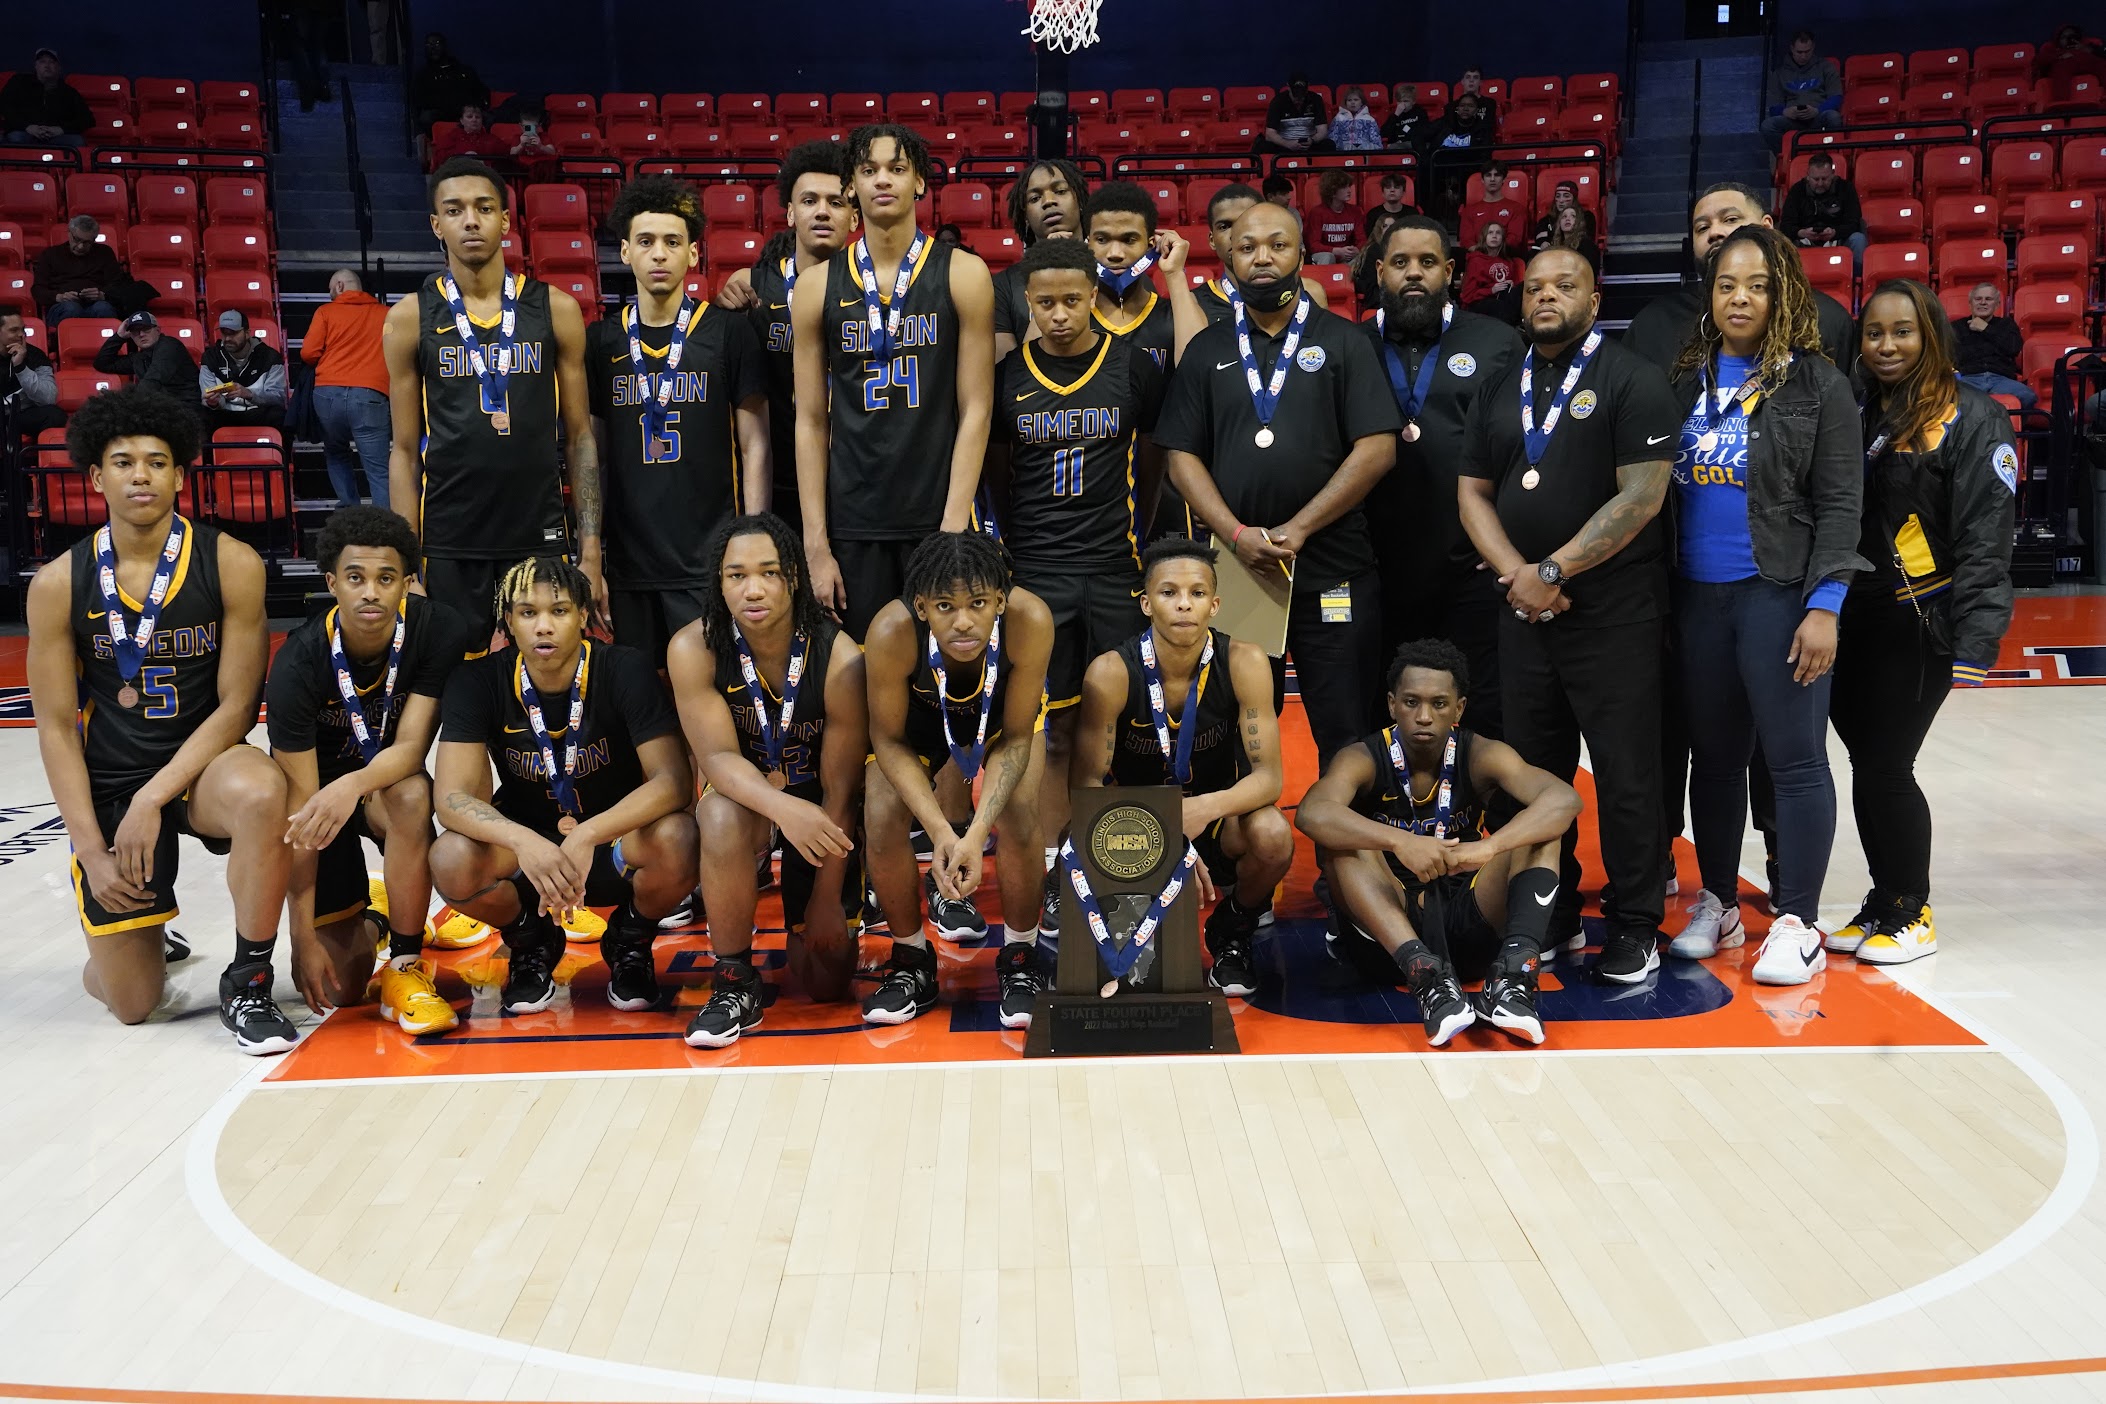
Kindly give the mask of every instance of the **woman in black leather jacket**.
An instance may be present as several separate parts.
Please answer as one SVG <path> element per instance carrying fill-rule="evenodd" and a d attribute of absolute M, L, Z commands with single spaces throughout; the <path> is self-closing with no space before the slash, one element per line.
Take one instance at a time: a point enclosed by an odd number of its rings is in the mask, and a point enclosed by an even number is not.
<path fill-rule="evenodd" d="M 1860 549 L 1874 567 L 1855 583 L 1845 606 L 1832 712 L 1836 731 L 1851 753 L 1857 825 L 1874 885 L 1855 919 L 1827 937 L 1828 948 L 1874 964 L 1896 965 L 1936 952 L 1936 933 L 1928 901 L 1932 827 L 1928 804 L 1913 775 L 1915 757 L 1950 687 L 1979 685 L 1993 664 L 2013 610 L 2010 564 L 2019 463 L 2007 412 L 1985 394 L 1956 380 L 1942 309 L 1931 290 L 1909 280 L 1883 283 L 1865 303 L 1859 327 L 1859 375 L 1864 389 L 1865 497 Z"/>
<path fill-rule="evenodd" d="M 1782 985 L 1805 984 L 1827 963 L 1816 921 L 1837 811 L 1825 744 L 1840 611 L 1852 577 L 1869 564 L 1857 554 L 1863 488 L 1857 406 L 1848 380 L 1823 356 L 1815 299 L 1791 243 L 1773 229 L 1751 224 L 1734 231 L 1707 266 L 1703 314 L 1676 365 L 1676 389 L 1690 410 L 1675 463 L 1677 647 L 1692 757 L 1690 815 L 1704 888 L 1670 954 L 1701 959 L 1746 940 L 1735 897 L 1752 751 L 1759 735 L 1776 802 L 1778 879 L 1771 895 L 1777 918 L 1752 969 L 1757 982 Z"/>

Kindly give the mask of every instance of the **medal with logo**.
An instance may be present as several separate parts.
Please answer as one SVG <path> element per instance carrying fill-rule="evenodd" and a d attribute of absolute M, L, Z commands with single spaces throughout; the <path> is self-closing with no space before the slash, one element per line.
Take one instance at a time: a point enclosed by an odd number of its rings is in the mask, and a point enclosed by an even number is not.
<path fill-rule="evenodd" d="M 1118 982 L 1132 973 L 1137 983 L 1146 968 L 1137 969 L 1155 934 L 1199 862 L 1197 849 L 1187 841 L 1182 859 L 1175 866 L 1165 887 L 1149 902 L 1146 912 L 1123 947 L 1117 944 L 1104 917 L 1102 907 L 1077 858 L 1071 836 L 1063 841 L 1059 859 L 1072 881 L 1074 895 L 1111 979 L 1100 988 L 1100 997 L 1109 998 L 1116 993 Z"/>
<path fill-rule="evenodd" d="M 633 298 L 624 311 L 624 326 L 627 336 L 632 369 L 643 387 L 644 399 L 642 407 L 645 434 L 648 439 L 662 438 L 690 323 L 694 310 L 693 300 L 684 294 L 670 332 L 662 376 L 656 376 L 649 370 L 641 337 L 641 316 L 639 302 Z"/>
<path fill-rule="evenodd" d="M 1239 351 L 1254 409 L 1260 425 L 1253 442 L 1261 449 L 1269 448 L 1276 440 L 1270 425 L 1314 305 L 1306 290 L 1298 292 L 1295 314 L 1282 343 L 1269 381 L 1262 380 L 1249 332 L 1246 308 L 1240 292 L 1233 283 L 1224 281 L 1223 288 L 1232 310 Z"/>
<path fill-rule="evenodd" d="M 1405 420 L 1400 436 L 1407 442 L 1414 442 L 1420 437 L 1421 429 L 1418 420 L 1430 391 L 1440 356 L 1441 339 L 1436 339 L 1425 353 L 1416 376 L 1408 384 L 1403 360 L 1396 347 L 1385 339 L 1383 345 L 1386 370 L 1394 393 Z M 1442 316 L 1442 337 L 1452 325 L 1455 309 L 1452 300 L 1444 304 Z M 1386 310 L 1378 309 L 1376 317 L 1378 336 L 1382 335 L 1386 319 Z"/>
<path fill-rule="evenodd" d="M 139 675 L 180 558 L 188 528 L 184 518 L 175 515 L 135 628 L 127 631 L 118 586 L 112 533 L 109 524 L 98 528 L 95 538 L 98 586 L 104 602 L 106 626 L 121 684 L 115 699 L 126 710 L 138 706 L 141 696 L 134 682 Z"/>
<path fill-rule="evenodd" d="M 787 776 L 783 769 L 783 758 L 794 715 L 799 690 L 809 653 L 809 637 L 802 631 L 795 633 L 791 654 L 785 675 L 779 718 L 771 723 L 767 702 L 767 693 L 744 635 L 735 629 L 740 668 L 747 691 L 754 706 L 768 767 L 768 781 L 777 789 L 787 788 Z"/>
<path fill-rule="evenodd" d="M 542 711 L 538 693 L 532 686 L 523 656 L 517 663 L 516 687 L 527 715 L 530 729 L 540 751 L 545 777 L 562 814 L 557 823 L 558 831 L 567 836 L 579 826 L 581 807 L 574 782 L 591 648 L 590 640 L 583 642 L 570 689 L 566 735 L 560 768 Z"/>
<path fill-rule="evenodd" d="M 888 308 L 881 304 L 874 267 L 866 238 L 859 238 L 853 247 L 861 282 L 869 331 L 870 355 L 874 360 L 888 361 L 897 353 L 899 333 L 904 317 L 904 301 L 918 261 L 927 242 L 927 237 L 918 227 L 895 276 Z"/>
<path fill-rule="evenodd" d="M 1457 734 L 1451 729 L 1445 744 L 1435 799 L 1433 837 L 1445 840 L 1452 820 L 1452 803 L 1458 748 Z M 1389 728 L 1387 742 L 1390 759 L 1411 809 L 1415 825 L 1417 818 L 1417 801 L 1411 794 L 1412 773 L 1394 728 Z"/>
<path fill-rule="evenodd" d="M 947 749 L 963 780 L 969 785 L 977 775 L 983 761 L 998 673 L 1001 629 L 998 617 L 993 625 L 983 658 L 983 674 L 980 690 L 980 712 L 976 735 L 970 748 L 960 747 L 953 738 L 950 722 L 947 676 L 933 630 L 929 632 L 927 656 L 937 695 L 937 706 Z"/>
<path fill-rule="evenodd" d="M 406 603 L 398 608 L 382 686 L 380 719 L 377 727 L 369 725 L 352 673 L 342 637 L 338 609 L 331 608 L 327 622 L 333 670 L 348 722 L 365 762 L 370 764 L 382 749 L 391 714 L 392 702 L 406 635 Z"/>
<path fill-rule="evenodd" d="M 1141 634 L 1139 647 L 1151 712 L 1161 751 L 1175 783 L 1181 787 L 1191 780 L 1191 755 L 1195 739 L 1197 707 L 1214 657 L 1214 643 L 1210 629 L 1198 670 L 1191 683 L 1182 710 L 1176 743 L 1173 747 L 1164 689 L 1154 644 L 1154 631 L 1152 627 Z"/>
<path fill-rule="evenodd" d="M 488 412 L 492 428 L 500 435 L 508 435 L 511 427 L 507 395 L 508 381 L 513 362 L 513 341 L 517 317 L 517 294 L 511 274 L 506 273 L 501 282 L 501 309 L 497 341 L 489 355 L 484 352 L 457 285 L 450 274 L 441 273 L 436 282 L 452 316 L 472 368 L 482 387 L 485 403 L 501 407 Z"/>
<path fill-rule="evenodd" d="M 1520 383 L 1521 418 L 1525 452 L 1531 466 L 1522 477 L 1522 488 L 1532 490 L 1540 484 L 1541 476 L 1536 466 L 1546 454 L 1552 432 L 1563 415 L 1574 388 L 1602 343 L 1602 332 L 1597 328 L 1590 331 L 1556 393 L 1554 399 L 1539 428 L 1535 422 L 1533 392 L 1534 350 L 1525 355 Z"/>
<path fill-rule="evenodd" d="M 1159 260 L 1156 251 L 1151 247 L 1124 271 L 1114 270 L 1099 262 L 1097 266 L 1097 275 L 1100 286 L 1122 301 L 1130 289 L 1138 282 L 1147 276 Z"/>

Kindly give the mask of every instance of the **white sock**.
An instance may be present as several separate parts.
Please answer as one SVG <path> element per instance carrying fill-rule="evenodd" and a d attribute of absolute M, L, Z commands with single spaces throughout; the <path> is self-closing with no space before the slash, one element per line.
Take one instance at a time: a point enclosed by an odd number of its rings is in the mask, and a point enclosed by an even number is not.
<path fill-rule="evenodd" d="M 1005 928 L 1005 944 L 1017 944 L 1036 943 L 1039 934 L 1038 929 L 1035 925 L 1028 929 Z"/>
<path fill-rule="evenodd" d="M 1060 849 L 1056 846 L 1044 848 L 1045 871 L 1051 871 L 1059 860 Z"/>

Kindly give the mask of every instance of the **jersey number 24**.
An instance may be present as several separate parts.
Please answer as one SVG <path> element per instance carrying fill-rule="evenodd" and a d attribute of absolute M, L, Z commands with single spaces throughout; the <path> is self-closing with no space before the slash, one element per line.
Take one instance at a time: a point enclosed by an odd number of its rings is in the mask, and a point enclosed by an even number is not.
<path fill-rule="evenodd" d="M 889 408 L 896 402 L 884 392 L 892 387 L 906 391 L 906 409 L 919 409 L 918 356 L 910 354 L 872 363 L 870 374 L 864 383 L 864 411 L 873 413 Z"/>

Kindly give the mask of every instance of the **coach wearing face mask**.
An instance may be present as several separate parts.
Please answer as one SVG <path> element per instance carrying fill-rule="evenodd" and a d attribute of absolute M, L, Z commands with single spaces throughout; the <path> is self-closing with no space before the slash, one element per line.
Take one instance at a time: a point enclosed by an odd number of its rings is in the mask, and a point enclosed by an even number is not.
<path fill-rule="evenodd" d="M 1382 627 L 1373 542 L 1361 501 L 1393 464 L 1400 416 L 1372 344 L 1350 321 L 1316 307 L 1300 285 L 1302 230 L 1292 210 L 1262 202 L 1243 213 L 1230 232 L 1229 260 L 1234 299 L 1229 318 L 1194 335 L 1179 360 L 1154 437 L 1167 452 L 1169 476 L 1196 516 L 1252 570 L 1293 570 L 1288 646 L 1320 761 L 1365 734 L 1379 689 Z"/>

